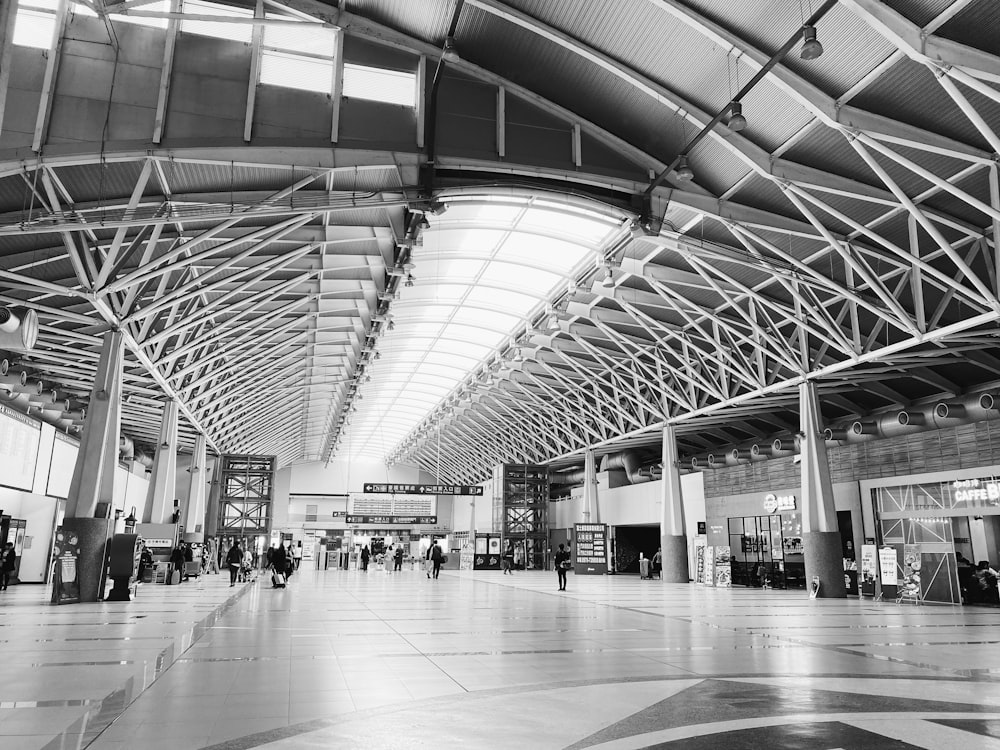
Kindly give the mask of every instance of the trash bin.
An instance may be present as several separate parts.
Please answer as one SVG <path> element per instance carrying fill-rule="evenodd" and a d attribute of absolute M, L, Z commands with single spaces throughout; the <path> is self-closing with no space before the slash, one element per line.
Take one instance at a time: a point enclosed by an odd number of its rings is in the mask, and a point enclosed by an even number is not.
<path fill-rule="evenodd" d="M 647 558 L 643 558 L 639 560 L 640 572 L 640 577 L 643 579 L 651 578 L 650 571 L 650 560 Z"/>

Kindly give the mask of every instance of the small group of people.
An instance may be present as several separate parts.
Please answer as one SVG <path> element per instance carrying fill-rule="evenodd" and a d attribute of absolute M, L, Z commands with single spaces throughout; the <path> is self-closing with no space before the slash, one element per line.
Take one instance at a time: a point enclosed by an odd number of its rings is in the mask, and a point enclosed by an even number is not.
<path fill-rule="evenodd" d="M 425 557 L 425 571 L 428 578 L 438 579 L 442 563 L 446 561 L 444 554 L 436 539 L 434 539 L 428 548 Z"/>
<path fill-rule="evenodd" d="M 984 560 L 974 564 L 960 552 L 956 552 L 956 556 L 959 580 L 965 603 L 1000 605 L 1000 590 L 998 590 L 998 581 L 1000 574 L 997 570 L 993 569 L 989 561 Z"/>
<path fill-rule="evenodd" d="M 512 575 L 514 570 L 519 570 L 524 568 L 524 548 L 520 544 L 515 546 L 511 540 L 507 540 L 507 545 L 501 557 L 501 565 L 503 573 Z"/>

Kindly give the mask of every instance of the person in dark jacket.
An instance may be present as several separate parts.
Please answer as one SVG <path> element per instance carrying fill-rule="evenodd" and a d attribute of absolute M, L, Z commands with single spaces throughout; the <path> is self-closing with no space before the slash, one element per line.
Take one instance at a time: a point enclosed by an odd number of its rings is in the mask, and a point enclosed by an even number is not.
<path fill-rule="evenodd" d="M 367 571 L 369 562 L 371 555 L 369 548 L 366 544 L 362 549 L 360 555 L 361 562 L 362 566 L 362 571 Z"/>
<path fill-rule="evenodd" d="M 242 562 L 243 555 L 238 539 L 233 543 L 226 556 L 226 564 L 229 570 L 230 576 L 230 586 L 234 587 L 237 580 L 237 576 Z"/>
<path fill-rule="evenodd" d="M 7 542 L 4 548 L 0 554 L 0 590 L 7 590 L 10 578 L 16 567 L 16 556 L 13 542 Z"/>
<path fill-rule="evenodd" d="M 443 552 L 435 539 L 429 551 L 429 558 L 432 563 L 432 570 L 434 579 L 438 578 L 443 558 Z"/>
<path fill-rule="evenodd" d="M 560 591 L 565 591 L 567 584 L 567 572 L 570 566 L 570 560 L 571 556 L 569 551 L 565 549 L 564 544 L 559 544 L 558 549 L 554 557 L 554 564 L 556 569 Z"/>
<path fill-rule="evenodd" d="M 287 559 L 284 546 L 280 544 L 275 548 L 273 550 L 271 556 L 271 566 L 273 569 L 274 573 L 286 575 Z"/>
<path fill-rule="evenodd" d="M 184 552 L 182 548 L 183 543 L 181 543 L 175 547 L 171 553 L 169 560 L 172 566 L 173 571 L 177 571 L 180 576 L 178 582 L 182 582 L 184 579 L 184 571 L 185 567 Z"/>
<path fill-rule="evenodd" d="M 404 557 L 404 553 L 403 548 L 401 544 L 396 547 L 393 558 L 394 562 L 394 571 L 401 571 Z"/>

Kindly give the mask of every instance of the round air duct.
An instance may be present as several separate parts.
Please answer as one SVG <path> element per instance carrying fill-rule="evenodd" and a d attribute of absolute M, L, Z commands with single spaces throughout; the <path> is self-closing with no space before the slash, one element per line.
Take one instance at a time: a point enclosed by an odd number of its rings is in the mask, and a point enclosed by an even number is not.
<path fill-rule="evenodd" d="M 36 345 L 39 332 L 39 327 L 37 315 L 34 310 L 5 307 L 0 307 L 0 349 L 5 349 L 23 352 L 31 351 Z"/>

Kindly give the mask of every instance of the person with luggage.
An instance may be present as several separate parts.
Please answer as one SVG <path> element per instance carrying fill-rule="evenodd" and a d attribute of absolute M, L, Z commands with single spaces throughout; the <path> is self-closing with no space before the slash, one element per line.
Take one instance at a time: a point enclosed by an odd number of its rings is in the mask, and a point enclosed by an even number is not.
<path fill-rule="evenodd" d="M 169 582 L 173 582 L 174 577 L 176 573 L 176 583 L 181 583 L 184 579 L 185 560 L 183 546 L 182 542 L 172 550 L 169 560 L 172 566 L 171 577 Z"/>
<path fill-rule="evenodd" d="M 661 578 L 662 564 L 662 548 L 658 548 L 652 559 L 650 570 L 650 577 Z"/>
<path fill-rule="evenodd" d="M 230 587 L 235 586 L 243 557 L 239 540 L 234 541 L 226 556 L 226 564 L 229 570 L 230 576 Z"/>
<path fill-rule="evenodd" d="M 554 562 L 557 574 L 560 591 L 565 591 L 567 584 L 567 572 L 571 566 L 570 557 L 570 552 L 566 550 L 564 544 L 559 544 L 554 558 Z"/>
<path fill-rule="evenodd" d="M 283 545 L 280 544 L 272 550 L 270 559 L 272 571 L 272 586 L 275 588 L 284 588 L 286 583 L 285 575 L 287 563 L 286 553 Z"/>
<path fill-rule="evenodd" d="M 401 573 L 404 554 L 403 547 L 401 543 L 396 547 L 393 558 L 394 562 L 394 570 Z"/>

